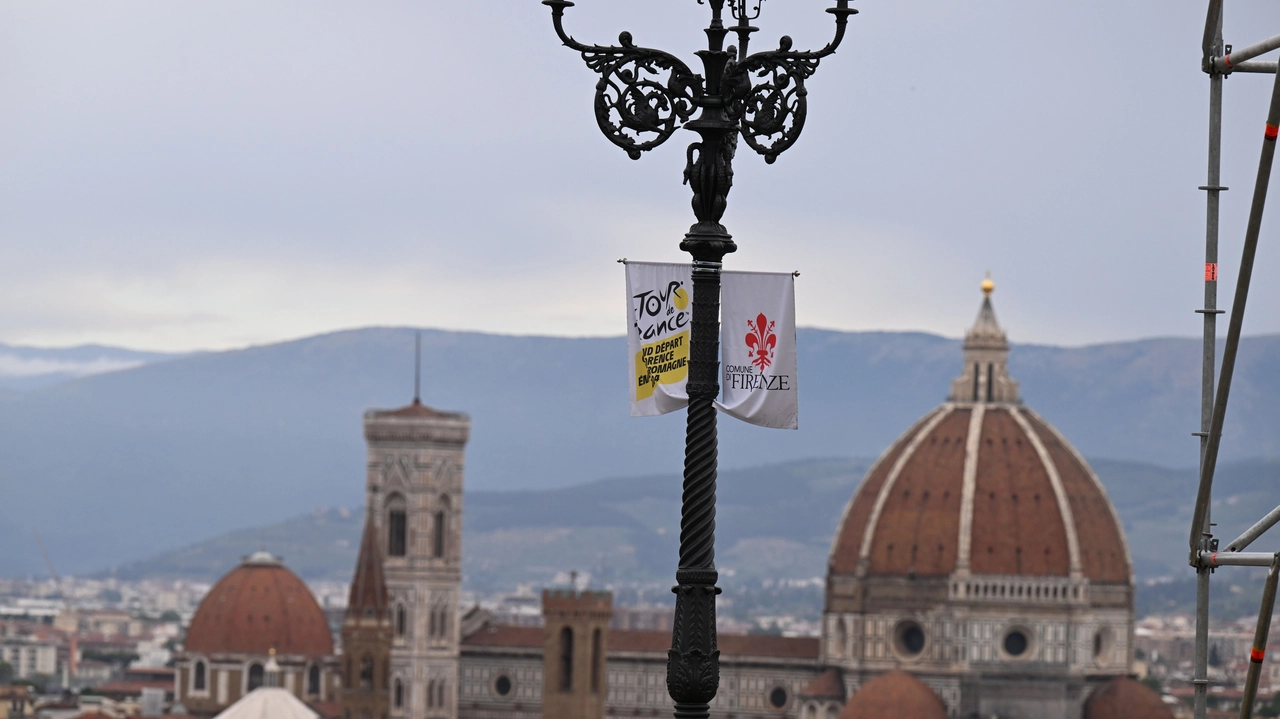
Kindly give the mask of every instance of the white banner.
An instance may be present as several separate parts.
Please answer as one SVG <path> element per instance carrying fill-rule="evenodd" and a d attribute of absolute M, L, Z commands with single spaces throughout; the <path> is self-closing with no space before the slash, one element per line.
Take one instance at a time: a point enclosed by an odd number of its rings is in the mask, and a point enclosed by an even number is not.
<path fill-rule="evenodd" d="M 628 360 L 631 382 L 631 416 L 653 416 L 667 413 L 688 406 L 686 387 L 688 374 L 689 344 L 692 309 L 691 265 L 627 262 L 626 279 L 628 302 Z"/>
<path fill-rule="evenodd" d="M 721 374 L 722 400 L 718 406 L 726 413 L 750 423 L 766 427 L 788 429 L 798 429 L 798 401 L 794 277 L 789 273 L 724 272 L 722 276 L 721 331 Z"/>

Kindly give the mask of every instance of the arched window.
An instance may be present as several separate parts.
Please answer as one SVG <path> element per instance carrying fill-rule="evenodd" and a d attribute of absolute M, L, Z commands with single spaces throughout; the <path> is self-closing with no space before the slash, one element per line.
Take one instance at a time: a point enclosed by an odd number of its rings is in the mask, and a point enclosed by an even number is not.
<path fill-rule="evenodd" d="M 436 707 L 446 707 L 445 698 L 445 694 L 446 682 L 442 680 L 437 683 L 436 689 L 437 693 L 437 698 Z"/>
<path fill-rule="evenodd" d="M 442 495 L 440 502 L 440 509 L 434 513 L 434 530 L 433 553 L 435 557 L 440 558 L 444 557 L 446 547 L 448 514 L 451 507 L 451 503 L 448 495 Z"/>
<path fill-rule="evenodd" d="M 833 634 L 831 652 L 834 657 L 844 657 L 848 639 L 847 632 L 843 618 L 836 617 L 835 630 Z"/>
<path fill-rule="evenodd" d="M 207 689 L 206 674 L 206 664 L 202 661 L 197 661 L 194 665 L 192 686 L 194 691 L 204 691 Z"/>
<path fill-rule="evenodd" d="M 404 698 L 403 684 L 399 678 L 394 681 L 393 702 L 394 708 L 399 709 L 403 708 Z"/>
<path fill-rule="evenodd" d="M 319 665 L 312 665 L 308 672 L 308 686 L 307 691 L 309 695 L 319 695 L 321 692 L 321 673 Z"/>
<path fill-rule="evenodd" d="M 405 636 L 406 630 L 406 611 L 404 605 L 397 605 L 396 612 L 396 620 L 395 627 L 396 635 L 400 637 Z"/>
<path fill-rule="evenodd" d="M 374 684 L 374 662 L 372 658 L 367 655 L 360 660 L 360 689 L 366 691 L 372 691 Z"/>
<path fill-rule="evenodd" d="M 248 682 L 247 687 L 248 691 L 252 691 L 264 685 L 264 667 L 260 664 L 255 663 L 250 666 L 248 674 Z"/>
<path fill-rule="evenodd" d="M 401 557 L 406 556 L 407 548 L 407 517 L 405 500 L 401 495 L 395 494 L 388 497 L 387 506 L 388 556 Z"/>
<path fill-rule="evenodd" d="M 438 632 L 438 614 L 435 608 L 431 608 L 429 611 L 429 627 L 428 636 L 432 638 L 436 637 Z"/>
<path fill-rule="evenodd" d="M 448 636 L 449 632 L 449 614 L 448 607 L 446 606 L 439 609 L 439 620 L 438 618 L 439 637 L 443 638 Z"/>
<path fill-rule="evenodd" d="M 565 692 L 572 692 L 573 656 L 573 632 L 571 628 L 565 626 L 560 633 L 560 674 L 560 691 Z"/>
<path fill-rule="evenodd" d="M 429 708 L 434 708 L 436 705 L 436 680 L 432 680 L 428 683 L 427 694 L 427 703 Z"/>
<path fill-rule="evenodd" d="M 601 688 L 602 650 L 602 635 L 601 630 L 597 628 L 593 631 L 592 640 L 591 669 L 591 691 L 594 693 L 599 693 Z"/>

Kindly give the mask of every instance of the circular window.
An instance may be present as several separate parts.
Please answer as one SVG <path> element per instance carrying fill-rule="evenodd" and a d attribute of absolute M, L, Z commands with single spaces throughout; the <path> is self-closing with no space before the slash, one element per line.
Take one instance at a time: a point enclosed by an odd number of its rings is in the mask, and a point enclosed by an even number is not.
<path fill-rule="evenodd" d="M 905 657 L 913 657 L 919 655 L 925 647 L 926 637 L 923 628 L 917 622 L 908 620 L 898 624 L 894 633 L 894 643 L 898 652 Z"/>
<path fill-rule="evenodd" d="M 494 691 L 500 696 L 506 696 L 511 693 L 513 686 L 511 679 L 505 675 L 499 675 L 494 682 Z"/>
<path fill-rule="evenodd" d="M 780 709 L 786 706 L 788 698 L 788 691 L 783 687 L 779 686 L 772 689 L 768 696 L 769 702 L 774 708 Z"/>
<path fill-rule="evenodd" d="M 1026 634 L 1019 630 L 1013 630 L 1006 634 L 1003 643 L 1004 651 L 1009 655 L 1015 657 L 1022 656 L 1027 650 L 1029 645 L 1029 641 Z"/>

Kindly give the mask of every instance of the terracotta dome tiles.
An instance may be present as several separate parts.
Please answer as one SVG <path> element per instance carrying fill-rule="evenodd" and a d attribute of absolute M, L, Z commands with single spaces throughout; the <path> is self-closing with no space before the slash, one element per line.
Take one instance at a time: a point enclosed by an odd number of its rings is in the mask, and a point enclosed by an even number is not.
<path fill-rule="evenodd" d="M 1066 576 L 1069 572 L 1069 548 L 1063 520 L 1049 474 L 1036 451 L 1009 410 L 988 410 L 986 414 L 979 440 L 974 491 L 974 520 L 972 524 L 970 570 L 977 574 Z"/>
<path fill-rule="evenodd" d="M 1163 702 L 1159 694 L 1141 683 L 1129 677 L 1117 677 L 1094 690 L 1085 704 L 1083 714 L 1084 719 L 1173 719 L 1174 715 L 1170 707 Z"/>
<path fill-rule="evenodd" d="M 913 574 L 917 576 L 945 576 L 954 571 L 956 564 L 956 547 L 959 530 L 962 474 L 951 469 L 964 463 L 970 409 L 951 411 L 937 423 L 906 460 L 890 486 L 881 491 L 885 499 L 876 523 L 875 536 L 869 556 L 871 572 L 877 574 Z"/>
<path fill-rule="evenodd" d="M 1031 412 L 1025 412 L 1032 427 L 1045 446 L 1053 462 L 1057 466 L 1074 517 L 1080 544 L 1081 565 L 1084 575 L 1095 581 L 1110 582 L 1124 582 L 1130 579 L 1130 561 L 1118 518 L 1102 487 L 1086 464 L 1043 419 Z"/>
<path fill-rule="evenodd" d="M 302 580 L 281 564 L 255 564 L 245 563 L 228 573 L 208 593 L 193 616 L 184 644 L 185 652 L 202 654 L 268 654 L 271 649 L 282 655 L 325 656 L 334 654 L 333 642 L 326 618 L 311 592 Z"/>
<path fill-rule="evenodd" d="M 948 716 L 946 706 L 932 689 L 912 675 L 900 670 L 893 670 L 872 679 L 863 684 L 848 702 L 840 714 L 840 719 L 944 719 Z"/>
<path fill-rule="evenodd" d="M 865 557 L 865 571 L 873 575 L 946 576 L 965 566 L 977 575 L 1070 576 L 1074 567 L 1091 582 L 1130 582 L 1130 564 L 1124 537 L 1109 499 L 1083 459 L 1041 418 L 1017 404 L 947 403 L 930 413 L 892 445 L 870 471 L 848 505 L 829 560 L 833 574 L 857 574 L 861 557 Z"/>
<path fill-rule="evenodd" d="M 856 571 L 859 554 L 867 523 L 882 486 L 909 443 L 909 439 L 937 412 L 928 415 L 889 448 L 871 469 L 855 493 L 836 535 L 836 542 L 831 558 L 831 570 L 838 573 L 851 573 Z"/>

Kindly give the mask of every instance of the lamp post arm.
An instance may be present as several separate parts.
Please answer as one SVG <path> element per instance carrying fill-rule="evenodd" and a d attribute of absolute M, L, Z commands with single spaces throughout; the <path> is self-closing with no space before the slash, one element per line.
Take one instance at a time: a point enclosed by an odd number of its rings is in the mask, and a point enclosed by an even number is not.
<path fill-rule="evenodd" d="M 596 86 L 595 111 L 598 126 L 607 139 L 628 153 L 632 159 L 639 159 L 642 153 L 662 144 L 693 115 L 703 94 L 703 79 L 678 58 L 660 50 L 636 46 L 629 31 L 620 33 L 618 46 L 589 45 L 577 41 L 563 29 L 564 9 L 575 4 L 569 0 L 543 0 L 543 4 L 551 7 L 554 29 L 564 45 L 580 53 L 588 68 L 601 76 Z"/>

